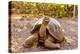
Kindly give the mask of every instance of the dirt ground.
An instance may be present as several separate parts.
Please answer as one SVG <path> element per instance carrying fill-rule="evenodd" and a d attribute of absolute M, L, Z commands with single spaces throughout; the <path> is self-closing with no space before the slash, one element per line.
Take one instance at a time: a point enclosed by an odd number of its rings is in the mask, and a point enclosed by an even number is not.
<path fill-rule="evenodd" d="M 50 51 L 50 49 L 42 47 L 34 48 L 23 48 L 22 45 L 27 37 L 31 35 L 30 32 L 34 24 L 39 18 L 36 18 L 40 16 L 32 17 L 34 16 L 29 16 L 23 19 L 23 18 L 20 17 L 22 16 L 12 16 L 11 19 L 11 51 L 14 52 L 31 52 L 44 51 Z M 66 43 L 62 43 L 62 45 L 61 49 L 57 49 L 60 50 L 66 50 L 73 49 L 77 49 L 78 45 L 77 47 L 78 43 L 78 24 L 77 20 L 67 19 L 57 19 L 61 24 L 65 31 L 65 36 L 67 36 L 71 42 L 69 43 L 71 44 Z"/>

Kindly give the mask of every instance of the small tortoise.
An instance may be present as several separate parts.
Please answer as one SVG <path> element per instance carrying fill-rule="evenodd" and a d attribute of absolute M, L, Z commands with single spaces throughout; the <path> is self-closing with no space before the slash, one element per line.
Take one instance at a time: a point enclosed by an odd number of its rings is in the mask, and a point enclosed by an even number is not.
<path fill-rule="evenodd" d="M 33 45 L 35 40 L 37 40 L 34 38 L 34 36 L 39 40 L 35 42 L 41 42 L 44 43 L 44 46 L 53 49 L 53 48 L 60 48 L 60 42 L 62 42 L 64 40 L 64 31 L 61 26 L 60 23 L 56 19 L 53 19 L 54 18 L 48 17 L 48 16 L 45 16 L 37 21 L 33 27 L 31 31 L 32 34 L 34 34 L 32 35 L 32 38 L 30 38 L 31 39 L 27 38 L 26 44 L 28 43 L 29 44 L 28 42 L 28 39 L 31 41 L 31 40 L 34 40 L 33 42 L 32 42 L 33 44 L 32 45 Z M 35 36 L 36 33 L 38 33 L 37 35 Z M 34 39 L 35 39 L 35 40 Z M 26 46 L 26 45 L 25 46 Z"/>

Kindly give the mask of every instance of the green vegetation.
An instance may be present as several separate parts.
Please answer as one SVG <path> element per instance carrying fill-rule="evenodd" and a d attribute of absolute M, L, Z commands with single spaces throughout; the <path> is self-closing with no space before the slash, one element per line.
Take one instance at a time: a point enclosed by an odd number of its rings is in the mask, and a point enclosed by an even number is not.
<path fill-rule="evenodd" d="M 62 17 L 60 18 L 65 17 L 77 17 L 78 9 L 77 10 L 77 5 L 65 4 L 56 4 L 46 3 L 42 3 L 28 2 L 20 2 L 22 1 L 18 2 L 14 1 L 12 2 L 11 3 L 11 8 L 8 10 L 11 10 L 11 13 L 14 14 L 42 14 L 50 16 L 58 17 Z"/>

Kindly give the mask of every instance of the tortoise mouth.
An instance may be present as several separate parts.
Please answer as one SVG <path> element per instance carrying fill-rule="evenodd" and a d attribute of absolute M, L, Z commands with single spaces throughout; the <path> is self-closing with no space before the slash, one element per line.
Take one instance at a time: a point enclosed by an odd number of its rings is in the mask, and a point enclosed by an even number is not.
<path fill-rule="evenodd" d="M 49 20 L 45 20 L 44 22 L 48 24 L 49 22 Z"/>
<path fill-rule="evenodd" d="M 49 20 L 45 20 L 45 22 L 49 22 Z"/>
<path fill-rule="evenodd" d="M 42 23 L 45 25 L 48 25 L 49 22 L 47 21 Z"/>

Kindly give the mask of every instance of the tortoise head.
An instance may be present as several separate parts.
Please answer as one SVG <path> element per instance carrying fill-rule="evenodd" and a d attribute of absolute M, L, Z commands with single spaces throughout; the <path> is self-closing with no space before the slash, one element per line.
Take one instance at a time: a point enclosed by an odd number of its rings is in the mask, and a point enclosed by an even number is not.
<path fill-rule="evenodd" d="M 47 25 L 49 22 L 49 17 L 47 16 L 45 16 L 42 23 L 45 25 Z"/>

